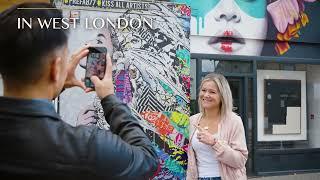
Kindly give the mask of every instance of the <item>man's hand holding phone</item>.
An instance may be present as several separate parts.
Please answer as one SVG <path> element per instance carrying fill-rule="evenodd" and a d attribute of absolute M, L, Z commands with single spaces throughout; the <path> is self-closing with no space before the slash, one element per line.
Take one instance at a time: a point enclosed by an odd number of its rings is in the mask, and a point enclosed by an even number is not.
<path fill-rule="evenodd" d="M 75 70 L 81 59 L 86 56 L 89 52 L 88 48 L 90 47 L 88 46 L 84 46 L 76 53 L 71 56 L 71 60 L 68 62 L 67 73 L 67 77 L 64 84 L 64 88 L 70 88 L 76 86 L 77 86 L 85 90 L 86 88 L 84 83 L 76 78 L 75 74 Z"/>
<path fill-rule="evenodd" d="M 85 87 L 94 89 L 95 87 L 91 80 L 92 75 L 93 76 L 97 76 L 101 81 L 104 77 L 104 76 L 106 68 L 106 60 L 107 48 L 102 46 L 96 46 L 94 47 L 89 47 L 89 52 L 87 56 L 86 66 L 85 69 L 86 69 L 84 82 L 85 82 Z"/>
<path fill-rule="evenodd" d="M 114 87 L 112 79 L 112 63 L 111 58 L 108 53 L 106 56 L 106 61 L 107 59 L 104 76 L 102 79 L 100 79 L 96 76 L 91 76 L 90 79 L 92 82 L 94 86 L 96 92 L 99 98 L 102 99 L 107 96 L 113 94 L 114 94 Z M 93 88 L 88 88 L 87 87 L 86 92 L 89 92 L 93 90 Z"/>
<path fill-rule="evenodd" d="M 88 73 L 88 69 L 86 69 L 86 78 L 81 81 L 76 78 L 75 74 L 75 70 L 81 59 L 85 57 L 90 55 L 90 50 L 91 50 L 89 45 L 87 45 L 83 47 L 76 53 L 72 55 L 67 68 L 68 68 L 67 77 L 64 86 L 64 88 L 70 88 L 76 86 L 77 86 L 85 90 L 85 92 L 90 92 L 94 90 L 95 90 L 99 98 L 101 99 L 111 94 L 114 94 L 114 87 L 112 79 L 112 62 L 110 57 L 105 50 L 104 56 L 106 57 L 103 57 L 104 64 L 99 63 L 96 65 L 103 65 L 98 67 L 99 68 L 95 67 L 94 68 L 101 72 L 96 73 L 96 72 L 92 74 Z M 103 67 L 103 73 L 100 67 Z M 91 65 L 95 65 L 94 62 L 93 64 L 89 64 Z M 95 75 L 99 75 L 101 77 L 99 77 Z M 87 83 L 86 81 L 87 78 Z"/>

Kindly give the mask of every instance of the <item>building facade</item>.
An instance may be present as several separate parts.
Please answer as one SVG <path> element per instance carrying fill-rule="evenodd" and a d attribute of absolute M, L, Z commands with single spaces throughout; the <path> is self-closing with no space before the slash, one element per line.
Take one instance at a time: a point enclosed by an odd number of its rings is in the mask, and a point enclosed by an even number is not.
<path fill-rule="evenodd" d="M 247 166 L 249 175 L 265 175 L 286 174 L 304 172 L 320 171 L 320 134 L 319 130 L 320 126 L 320 28 L 320 2 L 312 0 L 307 1 L 299 0 L 274 0 L 270 1 L 264 0 L 249 1 L 231 0 L 214 0 L 209 2 L 202 0 L 193 1 L 179 0 L 178 3 L 187 3 L 191 8 L 192 17 L 191 22 L 191 114 L 198 113 L 197 104 L 198 89 L 202 78 L 207 74 L 213 72 L 224 74 L 228 80 L 232 91 L 234 103 L 234 109 L 242 118 L 245 129 L 249 155 Z"/>

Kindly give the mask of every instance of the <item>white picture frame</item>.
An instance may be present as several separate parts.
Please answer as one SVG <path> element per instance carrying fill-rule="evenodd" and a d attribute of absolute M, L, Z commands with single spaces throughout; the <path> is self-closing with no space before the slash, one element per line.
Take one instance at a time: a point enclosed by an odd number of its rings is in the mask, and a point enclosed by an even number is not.
<path fill-rule="evenodd" d="M 290 141 L 303 140 L 307 140 L 307 136 L 306 107 L 306 71 L 296 71 L 274 70 L 257 70 L 257 135 L 258 133 L 257 141 Z M 264 100 L 265 94 L 264 79 L 294 80 L 301 80 L 301 96 L 300 119 L 300 129 L 299 133 L 288 133 L 266 134 L 264 133 L 265 125 L 265 120 L 264 113 L 265 105 Z M 278 127 L 278 129 L 284 129 L 288 132 L 293 131 L 287 128 L 296 127 L 296 126 L 289 125 L 288 127 Z M 283 126 L 282 124 L 278 126 Z"/>

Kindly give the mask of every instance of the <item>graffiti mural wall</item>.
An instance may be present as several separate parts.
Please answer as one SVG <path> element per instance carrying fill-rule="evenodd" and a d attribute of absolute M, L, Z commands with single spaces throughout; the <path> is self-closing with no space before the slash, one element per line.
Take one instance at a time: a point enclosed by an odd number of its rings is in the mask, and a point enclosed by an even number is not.
<path fill-rule="evenodd" d="M 128 104 L 146 131 L 159 155 L 161 164 L 154 179 L 184 179 L 187 166 L 187 152 L 189 117 L 190 81 L 190 45 L 189 41 L 190 31 L 190 10 L 187 6 L 170 3 L 149 3 L 122 1 L 97 1 L 92 4 L 76 4 L 80 1 L 67 0 L 61 1 L 57 0 L 54 4 L 63 9 L 64 16 L 70 18 L 71 24 L 75 26 L 70 29 L 69 51 L 72 52 L 87 43 L 91 45 L 105 45 L 113 60 L 113 70 L 116 96 L 124 102 Z M 63 119 L 74 126 L 81 125 L 94 125 L 108 129 L 108 125 L 105 121 L 100 103 L 94 92 L 86 94 L 79 89 L 72 89 L 64 91 L 59 98 L 59 112 Z M 85 61 L 80 63 L 77 73 L 79 78 L 84 77 Z"/>
<path fill-rule="evenodd" d="M 274 56 L 305 57 L 302 52 L 311 52 L 306 55 L 310 58 L 316 58 L 320 56 L 319 52 L 315 51 L 320 45 L 320 25 L 319 21 L 320 13 L 320 1 L 312 0 L 254 0 L 250 1 L 244 0 L 172 0 L 175 2 L 188 4 L 191 8 L 191 53 L 219 54 L 259 56 Z"/>

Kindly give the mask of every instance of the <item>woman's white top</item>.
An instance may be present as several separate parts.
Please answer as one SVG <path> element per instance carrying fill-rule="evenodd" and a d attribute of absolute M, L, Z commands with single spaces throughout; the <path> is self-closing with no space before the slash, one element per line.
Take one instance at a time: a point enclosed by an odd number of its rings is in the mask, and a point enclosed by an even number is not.
<path fill-rule="evenodd" d="M 192 138 L 192 146 L 195 152 L 196 157 L 197 161 L 197 165 L 198 169 L 199 177 L 220 177 L 219 167 L 219 163 L 216 157 L 216 154 L 212 147 L 201 142 L 200 143 L 197 137 L 197 133 L 200 132 L 196 129 L 195 133 Z M 216 137 L 217 133 L 213 135 L 214 137 L 215 135 Z"/>

